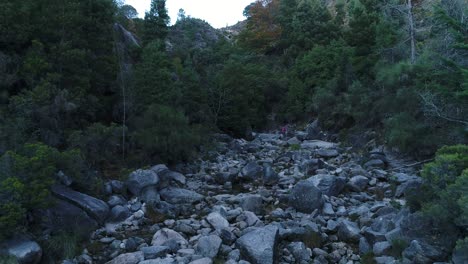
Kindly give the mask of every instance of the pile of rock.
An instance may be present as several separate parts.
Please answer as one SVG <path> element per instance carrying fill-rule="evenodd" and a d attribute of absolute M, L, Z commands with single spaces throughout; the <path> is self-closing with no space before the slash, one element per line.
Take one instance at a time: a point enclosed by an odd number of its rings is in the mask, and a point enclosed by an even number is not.
<path fill-rule="evenodd" d="M 318 130 L 317 124 L 311 124 L 306 131 L 297 131 L 294 136 L 285 138 L 277 134 L 257 134 L 254 140 L 250 141 L 220 135 L 218 150 L 209 159 L 179 167 L 184 174 L 173 171 L 161 164 L 146 170 L 138 170 L 130 174 L 126 182 L 111 181 L 106 184 L 108 198 L 107 203 L 76 194 L 60 187 L 54 190 L 57 196 L 80 208 L 96 222 L 106 224 L 92 233 L 90 244 L 81 255 L 64 263 L 138 263 L 142 264 L 161 263 L 263 263 L 362 263 L 364 256 L 373 258 L 376 263 L 430 263 L 446 260 L 449 253 L 443 245 L 431 243 L 425 235 L 427 226 L 422 218 L 403 208 L 405 194 L 422 183 L 412 170 L 391 171 L 392 163 L 385 150 L 371 151 L 364 157 L 337 143 L 324 141 L 328 135 Z"/>

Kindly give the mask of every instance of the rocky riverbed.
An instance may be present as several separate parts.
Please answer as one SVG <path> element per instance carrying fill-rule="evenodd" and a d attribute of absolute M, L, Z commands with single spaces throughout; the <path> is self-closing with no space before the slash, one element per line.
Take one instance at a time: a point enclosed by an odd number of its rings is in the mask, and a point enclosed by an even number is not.
<path fill-rule="evenodd" d="M 277 133 L 256 135 L 254 140 L 233 139 L 225 135 L 217 135 L 218 146 L 196 162 L 170 170 L 164 164 L 132 172 L 125 182 L 111 181 L 106 184 L 108 199 L 105 203 L 91 197 L 82 196 L 62 186 L 54 188 L 54 193 L 86 212 L 93 220 L 92 225 L 102 226 L 92 233 L 91 240 L 82 254 L 63 263 L 155 264 L 160 263 L 191 263 L 195 264 L 222 263 L 250 263 L 254 264 L 285 263 L 429 263 L 447 260 L 449 256 L 442 243 L 431 241 L 430 234 L 424 232 L 425 224 L 421 217 L 405 208 L 405 194 L 420 185 L 421 181 L 412 167 L 405 167 L 405 161 L 396 159 L 382 147 L 374 147 L 363 153 L 358 153 L 337 143 L 315 139 L 324 137 L 310 129 L 285 137 Z"/>

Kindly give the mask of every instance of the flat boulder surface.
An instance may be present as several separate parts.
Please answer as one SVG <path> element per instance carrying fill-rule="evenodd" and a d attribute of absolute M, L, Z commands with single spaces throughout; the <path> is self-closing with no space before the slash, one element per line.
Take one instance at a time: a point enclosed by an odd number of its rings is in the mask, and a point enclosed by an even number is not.
<path fill-rule="evenodd" d="M 258 228 L 244 235 L 237 240 L 236 245 L 239 249 L 242 256 L 246 258 L 249 261 L 254 264 L 273 264 L 275 260 L 276 251 L 276 247 L 278 240 L 278 228 L 270 225 L 262 228 Z"/>
<path fill-rule="evenodd" d="M 204 196 L 194 191 L 189 190 L 185 189 L 169 187 L 169 188 L 162 189 L 160 192 L 161 198 L 166 201 L 173 204 L 189 204 L 201 201 L 204 197 Z"/>
<path fill-rule="evenodd" d="M 58 185 L 53 185 L 52 190 L 53 194 L 59 198 L 69 202 L 77 206 L 85 211 L 92 217 L 100 223 L 104 223 L 104 222 L 108 216 L 109 212 L 109 208 L 106 202 L 82 193 L 75 191 L 64 186 Z"/>

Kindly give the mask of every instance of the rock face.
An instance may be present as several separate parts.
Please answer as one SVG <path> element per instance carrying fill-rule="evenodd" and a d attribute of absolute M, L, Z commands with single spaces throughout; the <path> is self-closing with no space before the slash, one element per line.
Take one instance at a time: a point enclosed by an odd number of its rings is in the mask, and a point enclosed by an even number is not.
<path fill-rule="evenodd" d="M 268 226 L 256 229 L 244 235 L 237 240 L 236 245 L 239 249 L 242 256 L 249 261 L 254 264 L 273 264 L 275 259 L 276 251 L 276 247 L 278 240 L 278 228 L 274 226 Z"/>
<path fill-rule="evenodd" d="M 109 208 L 107 204 L 103 201 L 79 192 L 74 191 L 66 187 L 59 185 L 53 185 L 52 190 L 53 194 L 60 198 L 69 202 L 77 206 L 85 211 L 96 220 L 101 223 L 104 223 L 109 213 Z"/>
<path fill-rule="evenodd" d="M 139 196 L 143 188 L 150 186 L 156 186 L 159 182 L 159 178 L 157 174 L 152 170 L 136 170 L 129 175 L 126 184 L 129 191 L 134 195 Z"/>
<path fill-rule="evenodd" d="M 322 192 L 310 181 L 302 181 L 297 183 L 292 190 L 289 198 L 289 202 L 292 207 L 301 212 L 306 213 L 312 213 L 314 210 L 322 208 L 323 202 Z"/>
<path fill-rule="evenodd" d="M 42 257 L 42 250 L 38 243 L 34 241 L 28 239 L 22 238 L 17 238 L 12 240 L 0 244 L 0 254 L 5 254 L 14 256 L 20 264 L 36 264 L 40 262 Z"/>

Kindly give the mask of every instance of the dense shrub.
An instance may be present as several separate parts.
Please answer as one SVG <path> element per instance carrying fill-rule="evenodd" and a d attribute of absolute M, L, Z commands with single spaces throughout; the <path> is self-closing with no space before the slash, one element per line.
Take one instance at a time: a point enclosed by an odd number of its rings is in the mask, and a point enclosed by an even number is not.
<path fill-rule="evenodd" d="M 76 166 L 79 159 L 79 153 L 75 151 L 60 152 L 57 150 L 40 143 L 36 144 L 27 144 L 17 151 L 9 151 L 0 157 L 0 199 L 2 202 L 0 205 L 0 237 L 4 237 L 14 233 L 20 231 L 27 226 L 26 217 L 27 213 L 34 209 L 44 208 L 50 205 L 50 187 L 54 182 L 55 174 L 60 170 L 73 178 L 80 174 Z"/>
<path fill-rule="evenodd" d="M 468 145 L 454 145 L 456 146 L 444 147 L 439 150 L 436 155 L 435 161 L 424 166 L 422 173 L 424 183 L 418 192 L 408 198 L 410 207 L 414 210 L 419 208 L 424 212 L 426 216 L 430 217 L 436 225 L 445 226 L 453 225 L 459 229 L 460 239 L 466 238 L 468 231 Z"/>
<path fill-rule="evenodd" d="M 143 150 L 144 155 L 138 156 L 141 163 L 154 163 L 155 159 L 164 162 L 175 162 L 181 160 L 186 160 L 192 157 L 197 146 L 201 145 L 202 139 L 202 134 L 200 129 L 196 126 L 190 125 L 187 118 L 180 112 L 168 106 L 152 104 L 141 117 L 136 120 L 136 125 L 137 129 L 132 135 L 139 149 Z"/>

